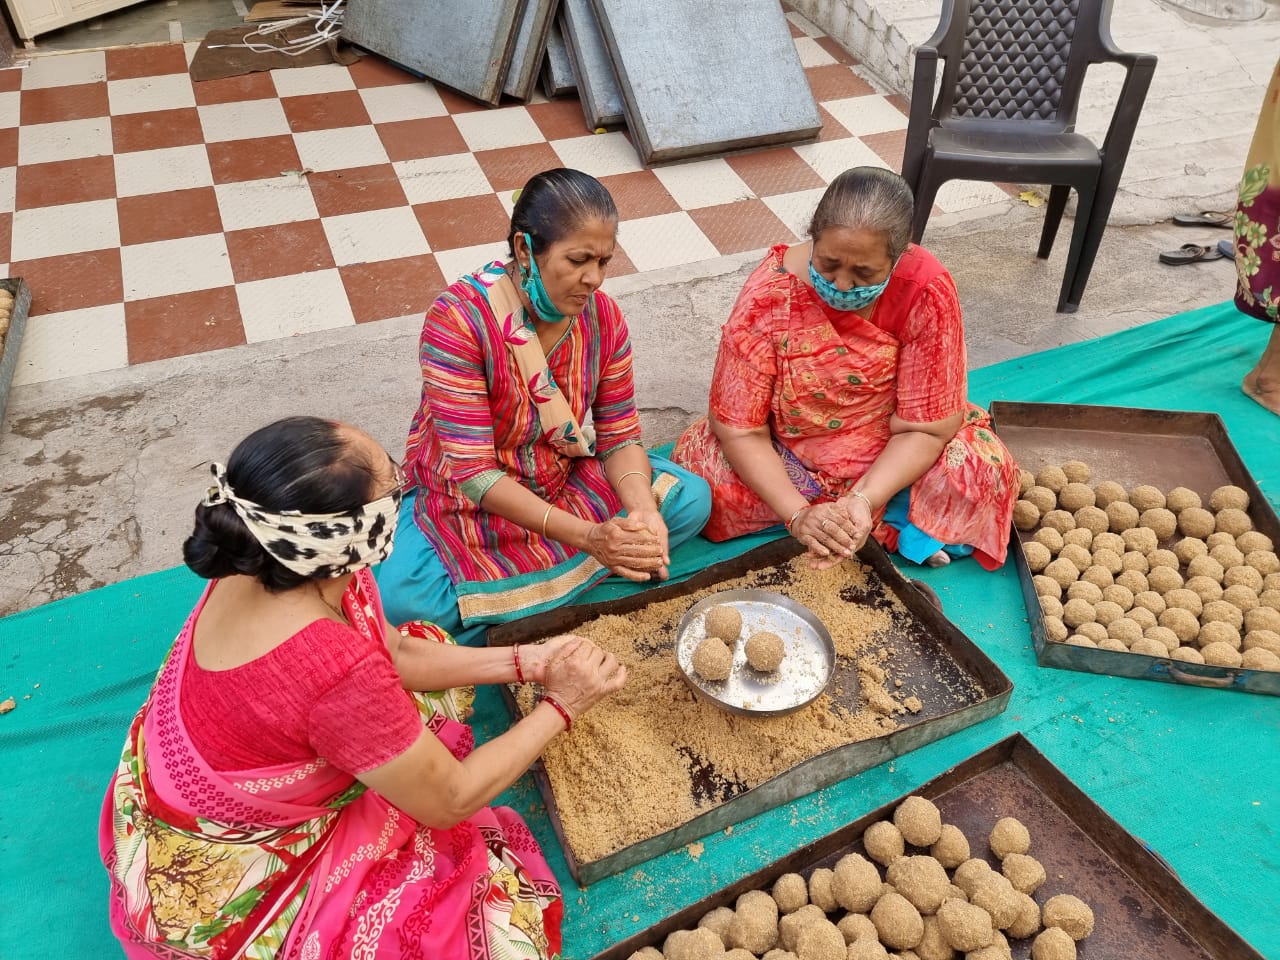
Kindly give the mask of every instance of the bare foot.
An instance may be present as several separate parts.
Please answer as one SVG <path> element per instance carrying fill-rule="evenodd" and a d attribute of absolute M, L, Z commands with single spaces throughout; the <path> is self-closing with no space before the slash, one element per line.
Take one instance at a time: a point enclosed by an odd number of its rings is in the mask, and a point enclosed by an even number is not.
<path fill-rule="evenodd" d="M 924 565 L 935 568 L 944 566 L 950 563 L 951 559 L 949 555 L 944 550 L 939 550 L 924 561 Z"/>
<path fill-rule="evenodd" d="M 1264 383 L 1256 368 L 1244 377 L 1241 384 L 1241 389 L 1245 394 L 1270 411 L 1280 415 L 1280 384 L 1276 384 L 1270 380 Z"/>

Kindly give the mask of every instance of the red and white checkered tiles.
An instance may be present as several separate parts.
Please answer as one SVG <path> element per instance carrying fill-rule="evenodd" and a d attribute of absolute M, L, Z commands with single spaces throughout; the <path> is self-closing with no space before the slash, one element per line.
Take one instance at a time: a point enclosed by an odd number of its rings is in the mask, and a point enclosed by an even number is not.
<path fill-rule="evenodd" d="M 194 45 L 133 47 L 37 58 L 26 67 L 0 71 L 0 265 L 29 282 L 35 298 L 14 382 L 29 383 L 422 312 L 447 282 L 502 252 L 513 191 L 539 170 L 566 164 L 597 176 L 611 190 L 620 211 L 620 248 L 610 268 L 611 277 L 758 249 L 800 235 L 823 188 L 839 171 L 859 163 L 899 166 L 906 122 L 903 98 L 880 95 L 857 71 L 849 55 L 792 13 L 795 40 L 825 122 L 820 142 L 645 170 L 623 132 L 591 133 L 576 99 L 487 109 L 369 56 L 354 65 L 292 69 L 195 84 L 187 73 Z M 943 210 L 1008 201 L 1007 193 L 986 185 L 967 184 L 938 200 Z"/>

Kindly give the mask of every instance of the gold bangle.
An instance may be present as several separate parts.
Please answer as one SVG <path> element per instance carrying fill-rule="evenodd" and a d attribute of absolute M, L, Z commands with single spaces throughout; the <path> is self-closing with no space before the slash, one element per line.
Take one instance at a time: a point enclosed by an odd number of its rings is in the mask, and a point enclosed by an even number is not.
<path fill-rule="evenodd" d="M 617 487 L 620 488 L 622 484 L 629 476 L 636 475 L 646 479 L 647 485 L 651 485 L 651 471 L 648 475 L 645 471 L 636 470 L 626 471 L 619 477 L 617 483 Z"/>
<path fill-rule="evenodd" d="M 862 500 L 867 506 L 870 514 L 874 517 L 875 508 L 870 499 L 860 490 L 851 491 L 850 496 L 856 497 Z"/>
<path fill-rule="evenodd" d="M 541 524 L 541 535 L 544 540 L 547 539 L 547 523 L 550 515 L 554 508 L 554 504 L 549 504 L 543 516 Z"/>

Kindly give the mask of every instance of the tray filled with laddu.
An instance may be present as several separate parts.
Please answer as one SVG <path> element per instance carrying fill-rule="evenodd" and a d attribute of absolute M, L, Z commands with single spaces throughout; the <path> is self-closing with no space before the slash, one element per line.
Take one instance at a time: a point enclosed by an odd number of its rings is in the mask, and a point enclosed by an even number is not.
<path fill-rule="evenodd" d="M 1252 478 L 1216 414 L 1096 406 L 1000 402 L 990 405 L 998 431 L 1023 470 L 1013 517 L 1014 553 L 1039 663 L 1066 669 L 1280 696 L 1280 521 Z"/>
<path fill-rule="evenodd" d="M 769 957 L 803 960 L 890 960 L 896 958 L 990 960 L 1261 960 L 1261 955 L 1194 896 L 1160 858 L 1116 822 L 1022 736 L 1016 734 L 972 756 L 911 793 L 873 811 L 598 954 L 594 960 L 752 960 Z"/>
<path fill-rule="evenodd" d="M 683 583 L 660 586 L 619 599 L 566 607 L 489 629 L 489 646 L 534 643 L 568 631 L 586 636 L 615 655 L 629 670 L 626 686 L 574 721 L 571 732 L 552 741 L 533 771 L 573 877 L 584 886 L 996 715 L 1006 707 L 1013 685 L 992 661 L 945 617 L 927 591 L 903 576 L 880 547 L 870 542 L 856 557 L 826 570 L 814 570 L 795 540 L 774 541 L 712 566 Z M 539 692 L 533 684 L 503 688 L 509 708 L 517 718 L 533 708 Z"/>

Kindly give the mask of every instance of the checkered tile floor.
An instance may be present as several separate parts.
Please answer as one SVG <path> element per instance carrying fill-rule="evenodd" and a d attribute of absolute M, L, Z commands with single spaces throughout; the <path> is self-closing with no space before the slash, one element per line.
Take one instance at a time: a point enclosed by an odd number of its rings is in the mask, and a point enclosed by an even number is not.
<path fill-rule="evenodd" d="M 566 164 L 599 177 L 616 199 L 622 222 L 611 277 L 763 248 L 799 235 L 826 183 L 849 165 L 899 165 L 906 127 L 905 100 L 877 93 L 845 52 L 796 14 L 791 14 L 794 38 L 825 121 L 820 142 L 645 170 L 624 132 L 591 133 L 575 99 L 488 109 L 369 56 L 354 65 L 291 69 L 198 84 L 187 75 L 195 44 L 122 48 L 36 58 L 26 67 L 0 71 L 0 270 L 26 278 L 35 297 L 14 383 L 31 383 L 422 312 L 447 282 L 501 253 L 514 191 L 537 171 Z M 1011 200 L 992 184 L 951 184 L 937 199 L 943 212 Z"/>

